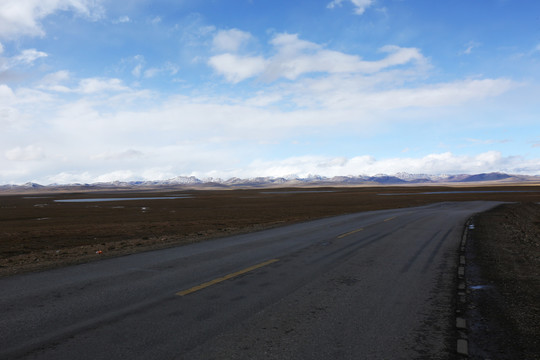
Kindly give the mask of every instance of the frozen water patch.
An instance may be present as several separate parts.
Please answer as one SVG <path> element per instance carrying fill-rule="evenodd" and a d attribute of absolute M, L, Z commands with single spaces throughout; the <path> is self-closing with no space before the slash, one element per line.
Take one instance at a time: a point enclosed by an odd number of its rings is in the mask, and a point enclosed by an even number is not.
<path fill-rule="evenodd" d="M 124 201 L 148 200 L 166 200 L 179 199 L 192 198 L 192 195 L 184 195 L 180 196 L 156 197 L 149 197 L 127 198 L 92 198 L 70 199 L 66 199 L 54 200 L 54 202 L 63 203 L 74 203 L 97 202 L 101 202 Z"/>

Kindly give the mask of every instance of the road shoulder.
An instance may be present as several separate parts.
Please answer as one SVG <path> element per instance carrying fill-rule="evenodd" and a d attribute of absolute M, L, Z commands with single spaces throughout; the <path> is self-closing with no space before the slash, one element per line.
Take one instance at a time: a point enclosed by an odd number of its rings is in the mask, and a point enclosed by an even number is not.
<path fill-rule="evenodd" d="M 524 358 L 529 359 L 540 359 L 540 320 L 539 316 L 540 280 L 539 270 L 540 266 L 540 205 L 532 203 L 519 203 L 502 205 L 473 218 L 474 229 L 470 229 L 466 249 L 466 288 L 467 304 L 466 309 L 468 350 L 470 358 L 483 359 L 487 358 L 508 359 Z"/>

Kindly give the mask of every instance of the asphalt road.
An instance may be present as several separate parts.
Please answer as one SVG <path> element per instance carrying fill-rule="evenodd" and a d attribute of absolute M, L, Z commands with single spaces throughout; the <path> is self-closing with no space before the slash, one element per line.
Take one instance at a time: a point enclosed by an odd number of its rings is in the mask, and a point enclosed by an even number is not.
<path fill-rule="evenodd" d="M 451 359 L 455 351 L 453 307 L 458 248 L 464 224 L 468 217 L 496 205 L 492 202 L 449 202 L 420 207 L 360 213 L 330 218 L 244 235 L 214 240 L 182 247 L 150 252 L 49 271 L 0 279 L 0 359 L 7 359 L 373 359 Z"/>

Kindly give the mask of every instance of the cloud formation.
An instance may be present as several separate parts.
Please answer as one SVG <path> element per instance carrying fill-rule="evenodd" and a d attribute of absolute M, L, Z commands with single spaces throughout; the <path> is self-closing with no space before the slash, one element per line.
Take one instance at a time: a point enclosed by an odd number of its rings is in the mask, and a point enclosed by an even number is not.
<path fill-rule="evenodd" d="M 39 83 L 38 88 L 49 91 L 64 93 L 79 93 L 88 95 L 93 94 L 104 94 L 112 92 L 127 92 L 131 91 L 130 88 L 124 85 L 122 80 L 117 78 L 86 78 L 79 80 L 77 86 L 68 86 L 68 83 L 72 83 L 72 79 L 70 73 L 65 70 L 64 70 L 46 75 Z"/>
<path fill-rule="evenodd" d="M 285 2 L 279 11 L 269 11 L 265 2 L 235 2 L 234 11 L 222 1 L 209 6 L 199 1 L 166 1 L 152 7 L 148 1 L 133 1 L 128 5 L 99 0 L 0 0 L 0 184 L 32 181 L 51 183 L 165 179 L 185 174 L 200 177 L 241 177 L 321 174 L 325 176 L 409 172 L 448 173 L 502 171 L 522 173 L 540 173 L 537 132 L 537 53 L 531 50 L 539 41 L 517 28 L 504 34 L 487 21 L 509 25 L 499 11 L 493 20 L 481 18 L 481 26 L 471 20 L 486 12 L 484 6 L 470 5 L 471 15 L 458 24 L 446 18 L 427 35 L 424 28 L 432 23 L 432 14 L 415 2 L 387 1 L 385 17 L 376 8 L 384 2 L 372 0 L 327 0 L 322 4 Z M 434 40 L 459 31 L 467 31 L 468 39 L 448 38 L 443 52 Z M 498 41 L 520 33 L 511 49 L 500 47 Z M 264 16 L 253 22 L 246 16 L 258 13 Z M 521 4 L 521 14 L 535 6 Z M 491 28 L 490 40 L 480 28 Z M 107 17 L 100 4 L 107 6 Z"/>
<path fill-rule="evenodd" d="M 227 81 L 235 83 L 258 76 L 267 81 L 273 81 L 280 78 L 294 80 L 305 74 L 316 73 L 334 74 L 339 73 L 356 73 L 369 74 L 378 72 L 382 70 L 397 66 L 410 64 L 423 65 L 427 64 L 427 60 L 417 48 L 404 48 L 392 45 L 382 46 L 379 51 L 388 55 L 380 60 L 372 61 L 364 61 L 361 57 L 327 49 L 318 44 L 300 39 L 297 34 L 282 33 L 275 36 L 270 42 L 276 54 L 268 58 L 261 56 L 239 55 L 228 52 L 210 57 L 208 64 L 219 74 L 223 75 Z M 229 48 L 238 49 L 237 45 Z"/>
<path fill-rule="evenodd" d="M 92 19 L 96 19 L 102 16 L 103 12 L 100 0 L 2 0 L 0 3 L 0 38 L 9 39 L 15 39 L 21 36 L 44 36 L 45 32 L 42 27 L 40 22 L 46 17 L 58 11 L 71 11 L 78 15 Z"/>
<path fill-rule="evenodd" d="M 142 157 L 144 154 L 140 151 L 132 149 L 127 150 L 113 153 L 109 152 L 101 153 L 91 157 L 92 159 L 101 160 L 123 160 L 136 159 Z"/>
<path fill-rule="evenodd" d="M 228 82 L 237 83 L 249 78 L 256 76 L 262 73 L 266 67 L 266 61 L 263 57 L 241 56 L 234 54 L 228 53 L 214 56 L 209 59 L 208 63 L 218 74 L 223 75 Z"/>
<path fill-rule="evenodd" d="M 242 45 L 249 41 L 252 37 L 250 33 L 246 32 L 236 29 L 232 29 L 228 30 L 221 30 L 217 32 L 213 39 L 213 47 L 216 51 L 235 52 L 239 50 Z"/>
<path fill-rule="evenodd" d="M 3 51 L 0 51 L 0 72 L 4 71 L 21 66 L 32 66 L 35 61 L 40 58 L 43 58 L 49 56 L 44 52 L 38 51 L 35 49 L 26 49 L 19 54 L 12 57 L 1 57 Z M 3 49 L 0 43 L 0 50 L 4 50 Z"/>
<path fill-rule="evenodd" d="M 473 41 L 469 41 L 466 45 L 466 49 L 462 52 L 462 54 L 469 55 L 472 53 L 473 49 L 477 48 L 482 45 L 481 44 L 477 42 Z"/>
<path fill-rule="evenodd" d="M 434 175 L 453 174 L 472 174 L 502 171 L 514 174 L 529 174 L 533 172 L 540 173 L 540 160 L 536 159 L 528 161 L 521 157 L 505 156 L 495 150 L 475 155 L 457 155 L 450 152 L 429 154 L 425 156 L 416 158 L 406 157 L 379 159 L 369 155 L 359 156 L 350 158 L 338 157 L 309 156 L 295 157 L 273 161 L 253 161 L 243 173 L 244 177 L 249 177 L 254 175 L 279 177 L 293 174 L 300 177 L 309 177 L 309 175 L 320 175 L 329 177 L 336 176 L 353 176 L 362 175 L 373 176 L 379 174 L 385 174 L 392 175 L 402 172 L 413 174 L 430 174 Z"/>
<path fill-rule="evenodd" d="M 354 13 L 358 15 L 360 15 L 364 14 L 365 10 L 370 6 L 373 4 L 374 0 L 347 0 L 351 2 L 354 7 Z M 333 0 L 326 6 L 331 9 L 341 6 L 344 1 L 345 0 Z"/>
<path fill-rule="evenodd" d="M 29 145 L 25 147 L 16 147 L 5 152 L 5 156 L 8 160 L 17 162 L 24 161 L 35 161 L 40 160 L 46 158 L 41 148 L 33 145 Z"/>
<path fill-rule="evenodd" d="M 294 177 L 307 178 L 313 175 L 330 177 L 337 176 L 373 176 L 382 174 L 393 175 L 400 173 L 438 175 L 473 174 L 495 172 L 504 172 L 512 174 L 526 174 L 540 173 L 540 159 L 528 159 L 518 156 L 504 156 L 495 150 L 475 155 L 457 155 L 450 152 L 435 153 L 420 157 L 400 157 L 381 159 L 368 155 L 350 157 L 301 156 L 275 160 L 254 160 L 245 166 L 239 167 L 231 166 L 230 160 L 224 167 L 216 164 L 225 158 L 212 159 L 212 154 L 197 153 L 197 161 L 208 166 L 208 170 L 193 171 L 182 175 L 195 176 L 202 179 L 215 178 L 227 179 L 235 177 L 245 178 L 264 177 Z M 172 166 L 163 165 L 150 168 L 118 168 L 118 164 L 124 164 L 131 159 L 141 157 L 138 151 L 129 150 L 123 153 L 98 155 L 95 160 L 111 162 L 115 165 L 110 167 L 108 172 L 106 168 L 65 172 L 60 172 L 39 180 L 43 183 L 57 183 L 62 184 L 79 182 L 90 183 L 110 181 L 151 180 L 167 180 L 179 175 Z M 168 155 L 168 151 L 178 151 L 178 149 L 161 150 L 160 155 Z M 181 162 L 189 162 L 189 159 L 177 159 Z M 116 163 L 114 160 L 124 160 Z"/>
<path fill-rule="evenodd" d="M 129 16 L 123 15 L 125 16 L 121 16 L 117 19 L 112 22 L 115 24 L 127 23 L 131 22 L 131 18 L 130 20 Z"/>
<path fill-rule="evenodd" d="M 343 135 L 335 127 L 346 128 L 348 133 L 367 133 L 391 123 L 406 127 L 411 121 L 407 115 L 412 109 L 421 109 L 424 120 L 448 107 L 482 101 L 505 93 L 517 87 L 517 82 L 503 78 L 470 79 L 428 83 L 420 81 L 430 64 L 419 49 L 385 45 L 379 49 L 381 59 L 368 61 L 359 56 L 332 50 L 320 44 L 304 40 L 295 34 L 275 34 L 270 41 L 270 55 L 245 54 L 244 44 L 254 39 L 244 31 L 215 32 L 212 50 L 219 53 L 209 57 L 208 64 L 234 90 L 245 79 L 258 79 L 257 91 L 216 93 L 195 91 L 181 95 L 153 92 L 137 83 L 131 84 L 117 77 L 95 77 L 77 78 L 73 72 L 64 70 L 48 73 L 31 86 L 12 88 L 0 84 L 0 119 L 4 132 L 3 157 L 0 161 L 0 183 L 21 175 L 21 161 L 35 161 L 48 172 L 41 182 L 94 181 L 119 176 L 150 180 L 185 175 L 230 177 L 237 176 L 283 176 L 291 173 L 333 175 L 409 172 L 469 172 L 503 165 L 505 158 L 491 154 L 466 158 L 447 153 L 421 157 L 377 160 L 369 155 L 349 158 L 305 156 L 273 161 L 255 159 L 256 148 L 278 149 L 279 145 L 291 142 L 293 136 L 309 138 L 312 133 Z M 141 81 L 163 72 L 176 73 L 179 68 L 169 63 L 161 67 L 147 67 L 144 57 L 137 55 L 122 61 L 123 69 Z M 36 52 L 23 52 L 17 58 L 18 64 L 31 63 L 40 57 Z M 27 143 L 40 143 L 39 148 L 17 143 L 16 138 L 28 138 Z M 38 126 L 41 130 L 39 138 L 30 138 Z M 514 170 L 519 168 L 510 161 L 505 168 Z M 490 157 L 478 166 L 473 164 Z M 534 162 L 528 169 L 536 169 Z"/>
<path fill-rule="evenodd" d="M 519 158 L 510 158 L 494 152 L 468 157 L 444 153 L 415 158 L 378 159 L 368 155 L 349 158 L 316 156 L 289 157 L 281 160 L 253 160 L 256 155 L 250 155 L 259 146 L 277 148 L 293 136 L 309 135 L 315 128 L 319 132 L 331 134 L 336 126 L 345 125 L 348 132 L 359 132 L 389 121 L 409 122 L 403 115 L 410 107 L 422 107 L 427 117 L 432 106 L 437 112 L 440 106 L 457 105 L 462 102 L 493 96 L 513 85 L 510 81 L 493 79 L 473 80 L 408 89 L 364 92 L 370 89 L 342 89 L 338 86 L 322 88 L 320 84 L 299 83 L 306 93 L 288 94 L 287 87 L 271 88 L 259 95 L 248 99 L 215 97 L 177 96 L 153 98 L 151 106 L 138 107 L 145 102 L 148 94 L 131 88 L 114 78 L 90 78 L 75 80 L 66 70 L 47 75 L 41 83 L 45 90 L 13 91 L 7 85 L 0 86 L 0 107 L 4 144 L 4 161 L 0 160 L 0 183 L 11 182 L 20 167 L 17 163 L 33 161 L 39 162 L 47 175 L 35 180 L 42 183 L 89 182 L 107 179 L 123 174 L 121 179 L 165 179 L 180 175 L 195 175 L 201 177 L 226 177 L 282 176 L 293 173 L 303 176 L 314 174 L 327 176 L 406 172 L 448 173 L 498 171 L 520 171 L 526 162 Z M 289 94 L 291 101 L 302 102 L 304 96 L 317 103 L 292 110 L 268 107 Z M 62 100 L 53 95 L 59 89 L 70 92 L 74 99 Z M 40 146 L 19 145 L 16 138 L 28 138 L 28 142 L 40 140 Z M 537 163 L 531 161 L 526 168 L 531 171 L 540 171 Z M 35 127 L 41 128 L 39 138 L 31 139 Z M 73 170 L 66 174 L 65 167 Z"/>

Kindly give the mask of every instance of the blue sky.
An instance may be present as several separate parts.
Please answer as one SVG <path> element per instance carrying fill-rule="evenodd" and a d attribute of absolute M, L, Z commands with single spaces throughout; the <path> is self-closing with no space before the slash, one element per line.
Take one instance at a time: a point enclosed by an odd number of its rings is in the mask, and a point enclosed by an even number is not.
<path fill-rule="evenodd" d="M 110 0 L 0 0 L 0 183 L 60 183 L 166 179 L 181 175 L 219 178 L 318 174 L 326 176 L 407 172 L 434 174 L 478 173 L 496 171 L 540 175 L 540 2 L 523 0 L 466 0 L 444 1 L 420 0 L 136 0 L 119 2 Z"/>

